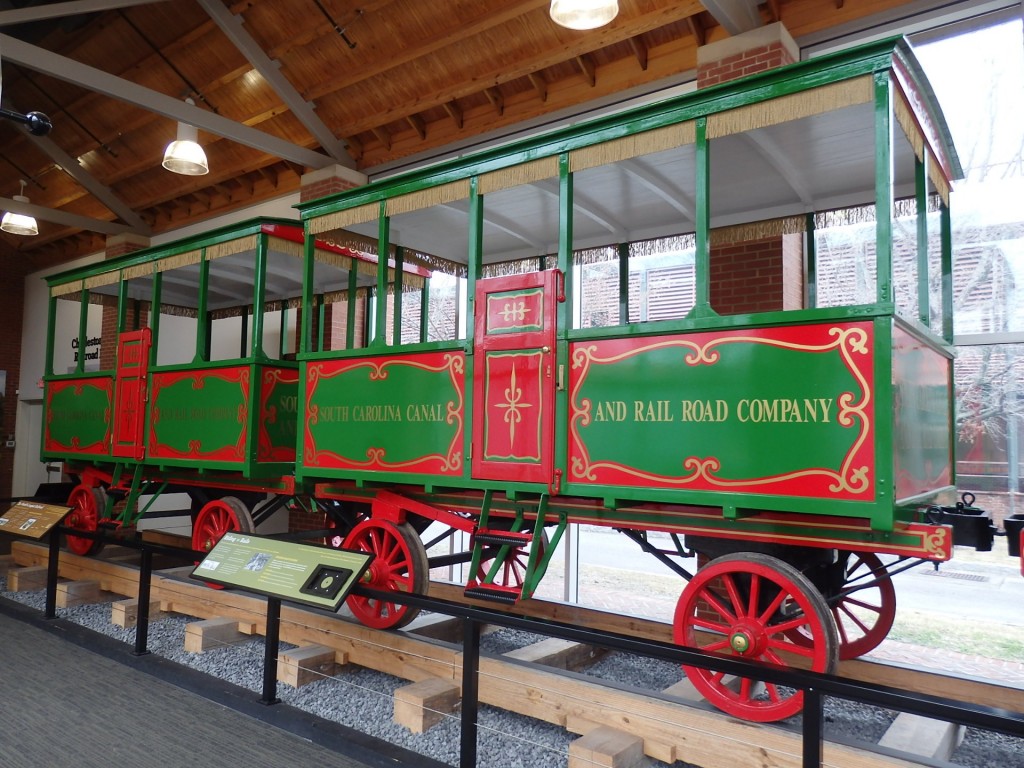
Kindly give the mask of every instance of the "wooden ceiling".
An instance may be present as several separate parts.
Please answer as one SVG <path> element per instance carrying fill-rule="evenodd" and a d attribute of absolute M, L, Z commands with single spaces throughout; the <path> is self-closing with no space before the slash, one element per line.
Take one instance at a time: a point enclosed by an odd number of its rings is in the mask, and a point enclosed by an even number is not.
<path fill-rule="evenodd" d="M 107 235 L 129 230 L 148 236 L 296 191 L 304 172 L 338 163 L 366 172 L 554 113 L 562 113 L 645 86 L 692 80 L 698 46 L 728 37 L 743 10 L 754 25 L 782 21 L 796 40 L 908 5 L 898 0 L 771 0 L 755 7 L 751 0 L 620 0 L 619 16 L 605 28 L 581 33 L 557 27 L 548 17 L 548 0 L 245 0 L 78 0 L 64 3 L 17 2 L 0 12 L 3 108 L 19 113 L 40 110 L 52 119 L 52 133 L 38 139 L 13 120 L 0 120 L 0 207 L 11 208 L 22 178 L 39 223 L 40 235 L 28 238 L 0 232 L 0 253 L 24 252 L 42 267 L 102 249 Z M 211 171 L 193 178 L 167 172 L 160 164 L 165 146 L 174 138 L 178 116 L 199 126 Z"/>

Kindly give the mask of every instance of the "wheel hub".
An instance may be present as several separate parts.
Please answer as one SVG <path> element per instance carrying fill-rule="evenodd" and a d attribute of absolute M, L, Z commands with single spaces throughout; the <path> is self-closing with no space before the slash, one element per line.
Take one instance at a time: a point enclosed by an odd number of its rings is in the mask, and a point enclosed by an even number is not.
<path fill-rule="evenodd" d="M 737 631 L 732 634 L 729 639 L 729 644 L 733 651 L 739 654 L 743 655 L 748 653 L 753 644 L 753 640 L 743 631 Z"/>

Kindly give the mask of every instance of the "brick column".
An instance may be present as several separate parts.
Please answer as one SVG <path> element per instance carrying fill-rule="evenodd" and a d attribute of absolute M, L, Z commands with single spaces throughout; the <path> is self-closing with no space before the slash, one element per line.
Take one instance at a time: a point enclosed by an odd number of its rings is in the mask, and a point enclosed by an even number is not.
<path fill-rule="evenodd" d="M 301 179 L 300 200 L 303 203 L 365 185 L 368 180 L 364 174 L 340 165 L 333 165 L 303 175 Z"/>
<path fill-rule="evenodd" d="M 797 309 L 803 305 L 803 249 L 801 235 L 775 235 L 766 237 L 713 245 L 711 249 L 711 305 L 720 314 L 730 314 Z M 698 49 L 697 86 L 702 89 L 799 61 L 799 49 L 782 23 L 777 23 L 703 46 Z"/>

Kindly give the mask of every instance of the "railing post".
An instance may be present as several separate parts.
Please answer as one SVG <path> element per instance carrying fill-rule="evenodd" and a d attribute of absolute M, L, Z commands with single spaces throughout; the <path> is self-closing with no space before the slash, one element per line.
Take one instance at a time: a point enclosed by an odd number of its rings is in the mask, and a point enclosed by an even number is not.
<path fill-rule="evenodd" d="M 475 768 L 477 755 L 477 730 L 480 646 L 480 624 L 467 616 L 464 620 L 462 689 L 461 732 L 460 768 Z"/>
<path fill-rule="evenodd" d="M 54 619 L 56 615 L 56 593 L 59 568 L 60 544 L 60 526 L 55 526 L 49 533 L 49 543 L 47 567 L 47 580 L 44 615 L 44 619 Z"/>
<path fill-rule="evenodd" d="M 152 552 L 144 543 L 141 549 L 140 573 L 139 577 L 135 648 L 134 655 L 139 656 L 148 654 L 147 644 L 148 640 L 149 606 L 150 602 L 152 562 Z"/>
<path fill-rule="evenodd" d="M 819 690 L 815 688 L 809 688 L 804 691 L 804 703 L 802 719 L 803 727 L 803 742 L 802 746 L 803 760 L 802 764 L 803 768 L 821 768 L 823 759 L 823 723 L 824 719 L 823 704 L 823 698 Z"/>
<path fill-rule="evenodd" d="M 265 652 L 263 682 L 263 689 L 261 703 L 267 705 L 272 705 L 280 702 L 276 695 L 277 671 L 277 660 L 279 649 L 279 639 L 281 598 L 267 596 L 267 608 L 265 642 Z"/>

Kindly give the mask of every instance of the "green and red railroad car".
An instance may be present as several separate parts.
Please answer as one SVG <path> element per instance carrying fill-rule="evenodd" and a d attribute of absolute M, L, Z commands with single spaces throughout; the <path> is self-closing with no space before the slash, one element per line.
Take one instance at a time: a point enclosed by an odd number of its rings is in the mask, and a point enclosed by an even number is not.
<path fill-rule="evenodd" d="M 340 542 L 375 553 L 367 581 L 378 590 L 428 592 L 430 566 L 460 562 L 467 566 L 466 595 L 513 602 L 531 597 L 569 524 L 613 527 L 687 578 L 673 621 L 679 643 L 823 671 L 877 646 L 891 627 L 896 603 L 890 574 L 910 562 L 951 558 L 953 531 L 927 511 L 954 503 L 950 190 L 960 167 L 937 103 L 906 41 L 892 39 L 550 131 L 299 205 L 302 224 L 257 220 L 50 277 L 50 345 L 45 383 L 43 460 L 61 460 L 80 481 L 69 499 L 75 527 L 133 526 L 161 493 L 188 493 L 196 549 L 208 549 L 227 529 L 251 530 L 282 507 L 325 515 Z M 718 707 L 745 718 L 774 721 L 799 711 L 802 695 L 745 683 L 734 690 L 709 671 L 687 669 L 696 686 Z M 358 619 L 374 627 L 401 627 L 413 614 L 398 604 L 353 595 L 348 604 Z M 427 528 L 470 542 L 464 551 L 428 558 Z M 868 237 L 826 249 L 822 231 L 866 230 Z M 690 574 L 678 562 L 695 551 L 701 566 Z M 69 547 L 86 554 L 94 542 L 70 536 Z"/>

